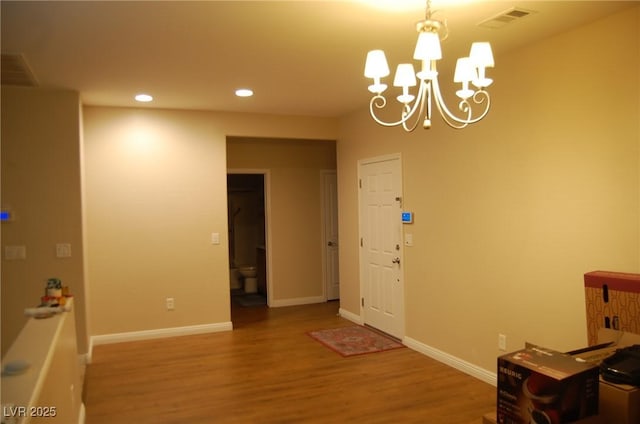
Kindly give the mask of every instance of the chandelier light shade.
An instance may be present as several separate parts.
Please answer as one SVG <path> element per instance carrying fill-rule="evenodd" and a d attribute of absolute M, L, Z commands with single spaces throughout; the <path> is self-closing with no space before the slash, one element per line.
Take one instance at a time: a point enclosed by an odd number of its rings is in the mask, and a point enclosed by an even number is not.
<path fill-rule="evenodd" d="M 368 88 L 373 95 L 370 101 L 370 112 L 373 119 L 379 124 L 385 126 L 401 126 L 407 131 L 414 131 L 422 117 L 422 127 L 428 129 L 431 125 L 432 102 L 446 123 L 453 128 L 460 129 L 479 121 L 486 116 L 490 108 L 490 95 L 485 89 L 494 81 L 486 76 L 486 68 L 494 67 L 494 61 L 490 42 L 473 42 L 469 56 L 457 60 L 453 81 L 462 84 L 456 94 L 460 100 L 458 104 L 458 114 L 452 113 L 447 107 L 441 94 L 438 78 L 437 61 L 442 59 L 441 41 L 447 38 L 448 30 L 446 22 L 432 19 L 431 0 L 427 0 L 425 19 L 416 24 L 418 36 L 413 58 L 420 61 L 420 70 L 416 73 L 412 63 L 398 64 L 392 86 L 402 88 L 402 93 L 395 98 L 402 106 L 401 118 L 397 121 L 385 122 L 376 115 L 376 110 L 385 108 L 387 101 L 383 93 L 388 87 L 381 79 L 391 74 L 384 52 L 380 50 L 373 50 L 367 53 L 364 76 L 373 79 L 373 83 Z M 418 86 L 416 95 L 410 93 L 410 88 Z M 408 123 L 413 117 L 413 124 Z"/>
<path fill-rule="evenodd" d="M 365 69 L 365 76 L 369 78 L 379 78 L 384 77 L 389 75 L 390 73 L 387 61 L 384 52 L 381 50 L 373 50 L 368 53 L 367 58 Z"/>
<path fill-rule="evenodd" d="M 423 60 L 438 60 L 442 58 L 442 54 L 440 44 L 440 40 L 438 34 L 434 32 L 420 32 L 414 53 L 414 59 Z"/>

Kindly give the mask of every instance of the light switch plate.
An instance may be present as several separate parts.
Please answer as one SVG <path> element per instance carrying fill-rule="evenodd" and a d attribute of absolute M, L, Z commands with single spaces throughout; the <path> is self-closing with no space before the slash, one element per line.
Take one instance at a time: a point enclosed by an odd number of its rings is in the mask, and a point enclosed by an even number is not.
<path fill-rule="evenodd" d="M 71 257 L 71 245 L 68 243 L 59 243 L 57 244 L 56 245 L 56 257 L 61 258 Z"/>
<path fill-rule="evenodd" d="M 220 243 L 220 234 L 216 232 L 215 232 L 211 234 L 211 243 L 217 245 L 221 244 Z"/>
<path fill-rule="evenodd" d="M 22 245 L 16 245 L 14 246 L 5 246 L 5 260 L 22 260 L 26 259 L 26 246 Z"/>
<path fill-rule="evenodd" d="M 405 234 L 405 237 L 404 242 L 405 246 L 413 246 L 413 235 L 411 234 Z"/>

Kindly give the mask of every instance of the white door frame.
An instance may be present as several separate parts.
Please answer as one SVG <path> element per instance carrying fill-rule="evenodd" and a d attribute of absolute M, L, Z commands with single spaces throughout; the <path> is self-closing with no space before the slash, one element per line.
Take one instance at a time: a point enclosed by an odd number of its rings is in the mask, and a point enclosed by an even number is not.
<path fill-rule="evenodd" d="M 403 231 L 401 227 L 399 234 L 399 249 L 397 253 L 400 260 L 399 277 L 403 286 L 402 295 L 402 315 L 400 325 L 400 334 L 395 335 L 402 339 L 405 334 L 406 316 L 405 304 L 406 306 L 404 284 L 405 286 L 404 263 L 404 252 Z M 393 160 L 398 160 L 400 167 L 400 207 L 402 208 L 403 185 L 402 182 L 402 157 L 399 152 L 394 154 L 384 155 L 376 157 L 358 160 L 358 171 L 357 176 L 358 184 L 361 184 L 362 174 L 362 167 L 368 164 Z M 366 292 L 365 271 L 365 261 L 363 258 L 364 253 L 361 247 L 359 251 L 359 260 L 360 316 L 363 323 L 366 324 L 366 320 L 365 309 L 363 305 L 363 301 Z M 359 242 L 361 246 L 364 233 L 362 215 L 363 212 L 361 206 L 363 193 L 361 189 L 358 189 L 358 215 L 359 237 Z M 397 220 L 401 220 L 400 215 Z"/>
<path fill-rule="evenodd" d="M 267 293 L 267 306 L 271 306 L 273 297 L 271 256 L 271 227 L 270 223 L 271 205 L 271 195 L 270 191 L 271 183 L 271 173 L 269 169 L 255 169 L 251 168 L 247 169 L 241 168 L 234 168 L 232 169 L 227 169 L 227 174 L 260 174 L 264 176 L 265 215 L 265 237 L 266 263 L 267 273 L 266 277 Z"/>

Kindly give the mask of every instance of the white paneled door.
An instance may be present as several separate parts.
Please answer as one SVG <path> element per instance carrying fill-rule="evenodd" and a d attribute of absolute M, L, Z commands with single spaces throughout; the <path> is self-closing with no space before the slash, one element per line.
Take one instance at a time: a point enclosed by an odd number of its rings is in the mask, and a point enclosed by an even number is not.
<path fill-rule="evenodd" d="M 401 233 L 402 173 L 400 155 L 359 161 L 359 212 L 361 244 L 360 253 L 361 286 L 363 318 L 365 323 L 401 339 L 404 335 L 404 288 L 402 272 L 402 237 Z"/>

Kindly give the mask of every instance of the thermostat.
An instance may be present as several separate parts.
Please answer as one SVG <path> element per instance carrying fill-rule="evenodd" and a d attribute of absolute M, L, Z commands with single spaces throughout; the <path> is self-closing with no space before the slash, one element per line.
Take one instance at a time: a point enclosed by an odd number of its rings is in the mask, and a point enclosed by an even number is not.
<path fill-rule="evenodd" d="M 403 211 L 402 214 L 402 223 L 407 224 L 413 223 L 413 212 L 409 212 Z"/>

